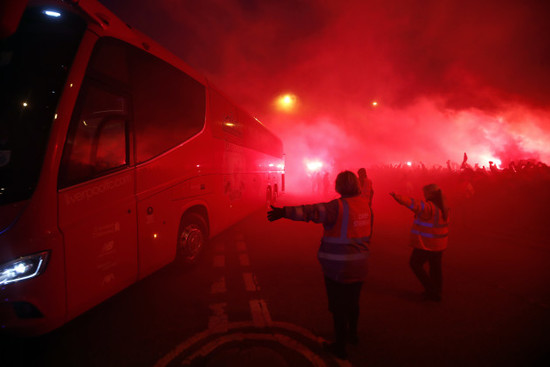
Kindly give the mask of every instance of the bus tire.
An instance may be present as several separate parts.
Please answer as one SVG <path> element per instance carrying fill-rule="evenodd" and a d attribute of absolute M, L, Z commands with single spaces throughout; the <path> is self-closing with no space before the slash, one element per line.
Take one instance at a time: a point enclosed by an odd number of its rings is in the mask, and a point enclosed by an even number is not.
<path fill-rule="evenodd" d="M 206 243 L 208 235 L 207 232 L 207 225 L 205 219 L 200 215 L 196 213 L 187 213 L 181 219 L 178 233 L 177 252 L 177 262 L 183 265 L 196 263 L 199 256 Z"/>

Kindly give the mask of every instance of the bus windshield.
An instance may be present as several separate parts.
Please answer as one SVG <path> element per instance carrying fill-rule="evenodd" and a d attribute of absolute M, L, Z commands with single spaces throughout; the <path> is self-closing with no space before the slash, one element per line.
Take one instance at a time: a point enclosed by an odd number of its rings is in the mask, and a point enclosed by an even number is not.
<path fill-rule="evenodd" d="M 41 7 L 34 7 L 26 10 L 15 34 L 0 40 L 0 205 L 21 201 L 30 198 L 37 184 L 51 127 L 55 117 L 56 108 L 71 65 L 86 27 L 86 22 L 79 15 L 66 11 Z"/>

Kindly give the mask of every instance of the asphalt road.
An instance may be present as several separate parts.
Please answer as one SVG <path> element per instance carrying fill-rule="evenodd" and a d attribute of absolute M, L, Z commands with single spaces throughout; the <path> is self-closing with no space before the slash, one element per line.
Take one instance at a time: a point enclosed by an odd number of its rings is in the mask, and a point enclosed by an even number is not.
<path fill-rule="evenodd" d="M 322 275 L 316 259 L 316 252 L 322 231 L 320 225 L 282 220 L 270 224 L 266 219 L 266 210 L 259 210 L 211 241 L 197 265 L 183 269 L 170 265 L 124 291 L 50 334 L 35 339 L 1 339 L 0 362 L 1 366 L 234 366 L 341 366 L 346 364 L 335 360 L 320 348 L 320 341 L 332 339 L 332 322 L 328 311 Z M 408 267 L 410 248 L 406 245 L 412 214 L 382 196 L 375 196 L 375 227 L 371 249 L 369 278 L 363 287 L 358 345 L 349 348 L 349 366 L 543 366 L 550 360 L 550 252 L 549 237 L 522 242 L 518 238 L 493 231 L 481 231 L 458 210 L 451 228 L 452 238 L 443 258 L 444 290 L 442 303 L 424 302 L 420 299 L 421 288 Z M 309 203 L 315 198 L 300 198 L 287 195 L 280 199 L 279 205 Z"/>

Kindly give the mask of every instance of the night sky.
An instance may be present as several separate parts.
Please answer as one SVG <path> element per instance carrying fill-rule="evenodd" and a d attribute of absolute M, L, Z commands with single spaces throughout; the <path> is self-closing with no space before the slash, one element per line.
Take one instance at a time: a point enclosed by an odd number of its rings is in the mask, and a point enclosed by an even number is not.
<path fill-rule="evenodd" d="M 460 163 L 464 152 L 468 152 L 469 162 L 487 166 L 489 160 L 500 161 L 504 167 L 510 160 L 535 159 L 550 164 L 550 2 L 543 0 L 410 0 L 381 1 L 371 0 L 200 0 L 101 0 L 103 4 L 129 24 L 147 34 L 203 74 L 241 106 L 247 110 L 283 139 L 288 165 L 308 159 L 320 159 L 330 164 L 352 168 L 377 164 L 390 164 L 410 161 L 444 165 L 447 160 Z M 275 99 L 287 93 L 294 95 L 297 103 L 292 112 L 277 109 Z"/>

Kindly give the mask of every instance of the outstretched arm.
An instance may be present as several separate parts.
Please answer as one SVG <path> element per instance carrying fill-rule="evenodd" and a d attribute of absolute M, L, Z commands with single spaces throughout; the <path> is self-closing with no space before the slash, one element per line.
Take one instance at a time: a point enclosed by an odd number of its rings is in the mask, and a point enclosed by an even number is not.
<path fill-rule="evenodd" d="M 336 199 L 327 203 L 321 203 L 308 205 L 292 206 L 286 206 L 281 208 L 273 207 L 272 205 L 272 210 L 268 212 L 267 216 L 268 220 L 273 221 L 281 218 L 285 218 L 297 221 L 303 221 L 307 222 L 311 221 L 315 223 L 321 223 L 326 225 L 335 224 L 338 213 L 338 203 Z"/>
<path fill-rule="evenodd" d="M 433 208 L 432 207 L 433 204 L 427 203 L 421 200 L 416 200 L 412 198 L 391 192 L 390 195 L 400 204 L 406 207 L 412 211 L 419 216 L 424 217 L 431 217 Z"/>

